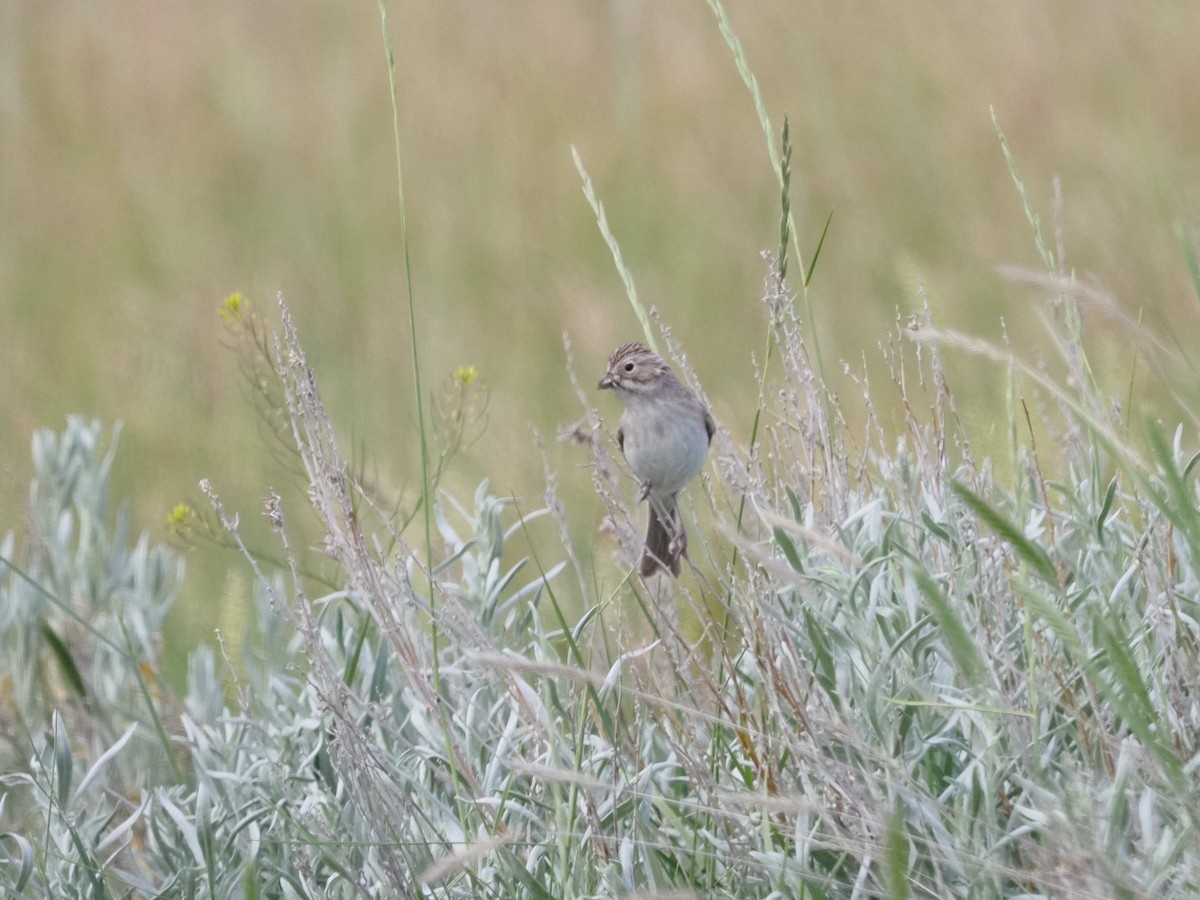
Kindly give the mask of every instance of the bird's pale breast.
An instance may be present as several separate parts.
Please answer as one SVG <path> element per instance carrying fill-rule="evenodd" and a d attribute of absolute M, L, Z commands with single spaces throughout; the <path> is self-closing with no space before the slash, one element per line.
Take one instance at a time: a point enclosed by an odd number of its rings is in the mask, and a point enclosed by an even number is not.
<path fill-rule="evenodd" d="M 670 414 L 658 409 L 654 415 L 644 415 L 650 410 L 642 410 L 643 415 L 634 418 L 627 413 L 623 420 L 624 428 L 624 454 L 630 466 L 639 479 L 649 482 L 654 494 L 675 494 L 697 475 L 703 466 L 709 441 L 700 409 L 689 409 L 682 416 L 679 410 L 672 410 Z"/>

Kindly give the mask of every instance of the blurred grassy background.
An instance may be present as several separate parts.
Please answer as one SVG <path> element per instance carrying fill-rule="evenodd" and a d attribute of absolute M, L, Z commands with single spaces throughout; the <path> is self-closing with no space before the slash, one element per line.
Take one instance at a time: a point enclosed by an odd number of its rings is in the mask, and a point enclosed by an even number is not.
<path fill-rule="evenodd" d="M 224 295 L 239 289 L 270 314 L 278 290 L 290 300 L 332 414 L 382 484 L 398 494 L 418 472 L 387 71 L 376 3 L 127 0 L 117 8 L 58 0 L 9 0 L 0 7 L 0 531 L 21 527 L 31 433 L 76 412 L 124 423 L 118 495 L 132 497 L 135 524 L 165 538 L 166 513 L 207 475 L 246 520 L 256 519 L 266 487 L 281 478 L 260 437 L 216 312 Z M 450 486 L 464 501 L 483 476 L 536 508 L 544 485 L 530 426 L 548 435 L 579 414 L 564 375 L 563 330 L 572 334 L 584 383 L 593 383 L 613 345 L 640 336 L 571 164 L 573 143 L 589 168 L 646 303 L 657 305 L 685 343 L 724 424 L 745 441 L 756 390 L 749 359 L 763 346 L 762 251 L 778 245 L 778 193 L 754 110 L 709 8 L 696 0 L 492 3 L 389 3 L 398 70 L 406 195 L 424 372 L 432 391 L 459 365 L 477 365 L 491 395 L 488 434 L 459 462 Z M 1175 231 L 1200 219 L 1200 167 L 1197 162 L 1200 6 L 1020 2 L 980 5 L 761 3 L 728 4 L 777 128 L 789 114 L 794 145 L 793 202 L 804 247 L 812 248 L 831 209 L 835 215 L 811 291 L 827 367 L 842 390 L 841 359 L 878 374 L 876 349 L 897 318 L 919 309 L 917 283 L 925 284 L 936 323 L 997 340 L 1003 317 L 1014 344 L 1034 358 L 1042 298 L 997 276 L 997 265 L 1041 266 L 989 116 L 994 105 L 1050 236 L 1053 176 L 1062 176 L 1067 266 L 1111 289 L 1125 311 L 1187 348 L 1197 330 L 1197 307 Z M 216 620 L 230 555 L 204 551 L 189 555 L 190 581 L 175 618 L 176 640 L 204 637 Z M 951 358 L 965 413 L 984 438 L 1003 395 L 1003 373 L 972 359 Z M 589 478 L 574 447 L 550 447 L 589 540 Z M 1135 366 L 1129 341 L 1098 324 L 1105 370 L 1118 386 Z"/>

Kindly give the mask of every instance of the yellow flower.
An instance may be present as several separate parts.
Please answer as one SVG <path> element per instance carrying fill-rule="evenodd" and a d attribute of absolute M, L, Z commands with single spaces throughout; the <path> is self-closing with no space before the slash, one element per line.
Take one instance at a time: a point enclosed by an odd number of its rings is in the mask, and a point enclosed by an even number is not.
<path fill-rule="evenodd" d="M 455 370 L 452 379 L 453 383 L 456 388 L 464 389 L 469 387 L 478 378 L 478 371 L 474 365 L 468 366 L 461 366 Z"/>
<path fill-rule="evenodd" d="M 241 321 L 249 307 L 249 301 L 243 298 L 240 292 L 235 292 L 226 297 L 219 311 L 221 318 L 227 323 L 232 324 Z"/>
<path fill-rule="evenodd" d="M 188 504 L 184 503 L 179 503 L 173 508 L 168 516 L 167 522 L 169 531 L 174 534 L 178 534 L 190 524 L 194 514 L 192 507 Z"/>

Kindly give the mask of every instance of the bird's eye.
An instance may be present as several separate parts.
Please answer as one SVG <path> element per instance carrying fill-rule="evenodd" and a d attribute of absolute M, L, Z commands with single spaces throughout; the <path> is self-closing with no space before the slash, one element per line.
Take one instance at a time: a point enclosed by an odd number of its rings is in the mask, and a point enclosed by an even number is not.
<path fill-rule="evenodd" d="M 628 374 L 634 371 L 635 365 L 631 362 L 627 362 L 624 367 L 624 369 Z"/>

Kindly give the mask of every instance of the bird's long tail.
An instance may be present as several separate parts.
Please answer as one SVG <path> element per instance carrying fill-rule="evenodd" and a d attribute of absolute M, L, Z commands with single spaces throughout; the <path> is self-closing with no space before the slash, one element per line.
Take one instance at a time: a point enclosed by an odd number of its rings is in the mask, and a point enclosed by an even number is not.
<path fill-rule="evenodd" d="M 649 518 L 644 550 L 639 565 L 639 573 L 644 577 L 649 577 L 661 569 L 677 578 L 681 570 L 681 559 L 686 555 L 687 537 L 679 514 L 675 495 L 662 498 L 650 497 Z"/>

